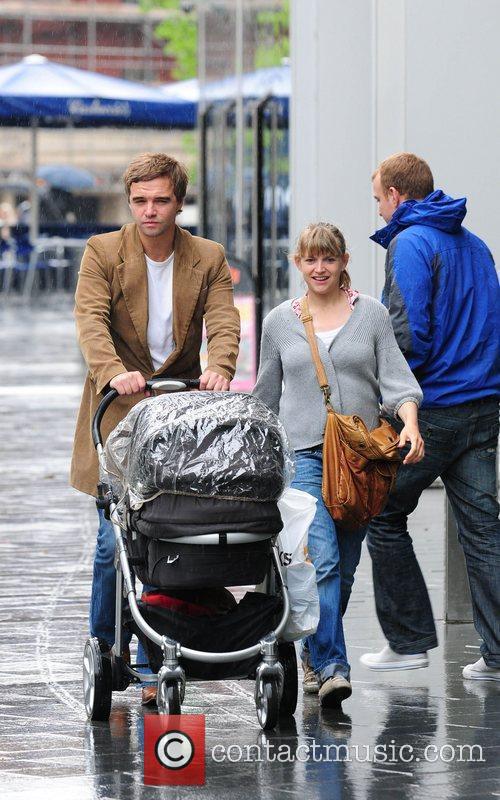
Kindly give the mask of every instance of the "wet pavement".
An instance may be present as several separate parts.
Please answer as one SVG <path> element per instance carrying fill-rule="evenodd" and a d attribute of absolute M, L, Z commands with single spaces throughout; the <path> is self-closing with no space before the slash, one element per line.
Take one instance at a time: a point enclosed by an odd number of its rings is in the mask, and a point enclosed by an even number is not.
<path fill-rule="evenodd" d="M 344 713 L 319 714 L 315 696 L 300 697 L 294 723 L 270 733 L 262 733 L 256 719 L 251 682 L 229 682 L 188 684 L 183 712 L 206 715 L 206 786 L 187 788 L 149 787 L 143 784 L 143 714 L 137 686 L 114 695 L 110 723 L 87 723 L 82 701 L 81 661 L 86 632 L 96 514 L 92 501 L 67 486 L 70 449 L 83 372 L 76 344 L 68 299 L 62 298 L 49 306 L 26 309 L 13 304 L 0 309 L 0 440 L 1 444 L 0 511 L 1 592 L 0 599 L 0 798 L 100 798 L 234 798 L 310 798 L 367 800 L 401 798 L 479 799 L 500 797 L 500 685 L 461 680 L 462 665 L 478 659 L 478 640 L 472 625 L 443 625 L 444 537 L 444 496 L 441 489 L 428 490 L 412 520 L 416 546 L 430 590 L 439 627 L 440 647 L 430 653 L 430 668 L 400 673 L 371 673 L 358 663 L 359 654 L 383 645 L 372 599 L 369 557 L 364 552 L 346 621 L 346 637 L 352 664 L 353 696 L 343 704 Z M 232 745 L 231 760 L 221 761 L 222 748 Z M 309 760 L 305 762 L 303 746 L 309 744 Z M 217 759 L 211 757 L 212 749 L 219 744 Z"/>

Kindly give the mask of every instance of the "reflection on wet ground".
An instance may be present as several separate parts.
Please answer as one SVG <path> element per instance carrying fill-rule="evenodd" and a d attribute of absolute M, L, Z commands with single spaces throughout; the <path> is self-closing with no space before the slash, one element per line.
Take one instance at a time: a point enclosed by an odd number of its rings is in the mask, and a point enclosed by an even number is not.
<path fill-rule="evenodd" d="M 1 312 L 0 349 L 2 382 L 0 387 L 1 493 L 0 705 L 2 718 L 0 753 L 0 791 L 2 798 L 121 798 L 194 797 L 201 789 L 160 789 L 143 785 L 143 714 L 136 686 L 114 695 L 110 724 L 86 722 L 81 693 L 81 654 L 86 635 L 86 622 L 95 529 L 95 510 L 91 501 L 67 487 L 68 461 L 83 372 L 75 341 L 69 303 L 63 299 L 58 306 L 32 309 L 4 308 Z M 344 703 L 344 712 L 318 713 L 316 697 L 301 697 L 294 723 L 264 734 L 257 724 L 250 682 L 202 683 L 188 685 L 184 713 L 206 714 L 207 785 L 202 795 L 211 798 L 308 798 L 372 800 L 379 798 L 488 798 L 500 796 L 499 766 L 500 686 L 462 681 L 461 666 L 478 658 L 478 641 L 472 625 L 443 626 L 443 493 L 429 489 L 412 521 L 416 546 L 431 591 L 440 634 L 440 648 L 432 652 L 430 668 L 403 673 L 369 673 L 357 661 L 363 650 L 378 648 L 382 641 L 373 608 L 369 559 L 364 554 L 345 626 L 353 670 L 353 697 Z M 210 757 L 215 746 L 227 748 L 232 761 Z M 309 761 L 304 759 L 304 744 L 309 744 Z"/>

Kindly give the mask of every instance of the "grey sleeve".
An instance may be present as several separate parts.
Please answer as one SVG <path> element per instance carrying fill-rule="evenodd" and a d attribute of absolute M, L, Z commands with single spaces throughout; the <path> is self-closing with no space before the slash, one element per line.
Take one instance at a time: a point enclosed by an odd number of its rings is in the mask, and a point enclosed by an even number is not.
<path fill-rule="evenodd" d="M 266 324 L 266 320 L 264 320 L 263 331 L 261 341 L 261 346 L 259 367 L 257 381 L 253 390 L 252 394 L 265 403 L 274 413 L 278 414 L 282 389 L 283 371 L 281 359 L 279 352 L 273 341 Z"/>
<path fill-rule="evenodd" d="M 419 407 L 422 401 L 423 393 L 397 343 L 388 313 L 384 310 L 384 318 L 377 334 L 376 345 L 376 353 L 378 380 L 383 406 L 383 411 L 395 416 L 402 404 L 409 401 L 415 402 Z"/>

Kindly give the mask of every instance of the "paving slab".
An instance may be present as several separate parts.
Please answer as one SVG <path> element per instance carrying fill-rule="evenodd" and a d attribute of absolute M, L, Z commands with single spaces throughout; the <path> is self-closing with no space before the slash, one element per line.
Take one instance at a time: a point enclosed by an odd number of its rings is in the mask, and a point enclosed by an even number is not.
<path fill-rule="evenodd" d="M 97 517 L 93 501 L 68 487 L 68 469 L 72 438 L 84 371 L 76 344 L 70 305 L 65 296 L 29 308 L 13 301 L 0 307 L 0 577 L 2 588 L 0 596 L 0 796 L 4 799 L 94 800 L 169 798 L 284 798 L 379 800 L 397 798 L 459 800 L 500 797 L 500 685 L 462 681 L 461 667 L 478 658 L 478 639 L 472 625 L 444 625 L 443 618 L 444 549 L 444 495 L 441 489 L 427 490 L 410 522 L 415 544 L 429 586 L 441 645 L 430 654 L 430 668 L 400 673 L 371 673 L 357 662 L 362 652 L 379 648 L 383 643 L 374 610 L 369 556 L 363 554 L 346 620 L 346 638 L 352 665 L 353 693 L 340 712 L 319 713 L 316 697 L 301 695 L 294 721 L 269 734 L 261 731 L 255 715 L 252 683 L 235 681 L 188 684 L 183 713 L 206 715 L 206 786 L 176 788 L 143 785 L 144 718 L 152 712 L 142 710 L 138 686 L 114 695 L 110 723 L 88 723 L 83 707 L 81 681 L 83 647 L 87 634 L 87 614 Z M 308 762 L 296 757 L 308 744 L 310 756 Z"/>

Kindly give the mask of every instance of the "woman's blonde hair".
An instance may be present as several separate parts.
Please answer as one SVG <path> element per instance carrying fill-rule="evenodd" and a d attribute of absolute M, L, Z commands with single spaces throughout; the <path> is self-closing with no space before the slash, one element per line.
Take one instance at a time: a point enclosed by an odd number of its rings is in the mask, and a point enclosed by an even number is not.
<path fill-rule="evenodd" d="M 310 223 L 300 234 L 297 240 L 293 258 L 297 261 L 306 258 L 324 255 L 331 256 L 337 258 L 344 256 L 347 252 L 345 239 L 340 229 L 330 223 L 324 222 Z M 350 276 L 346 268 L 341 271 L 339 283 L 341 289 L 349 289 L 351 285 L 351 281 Z"/>

